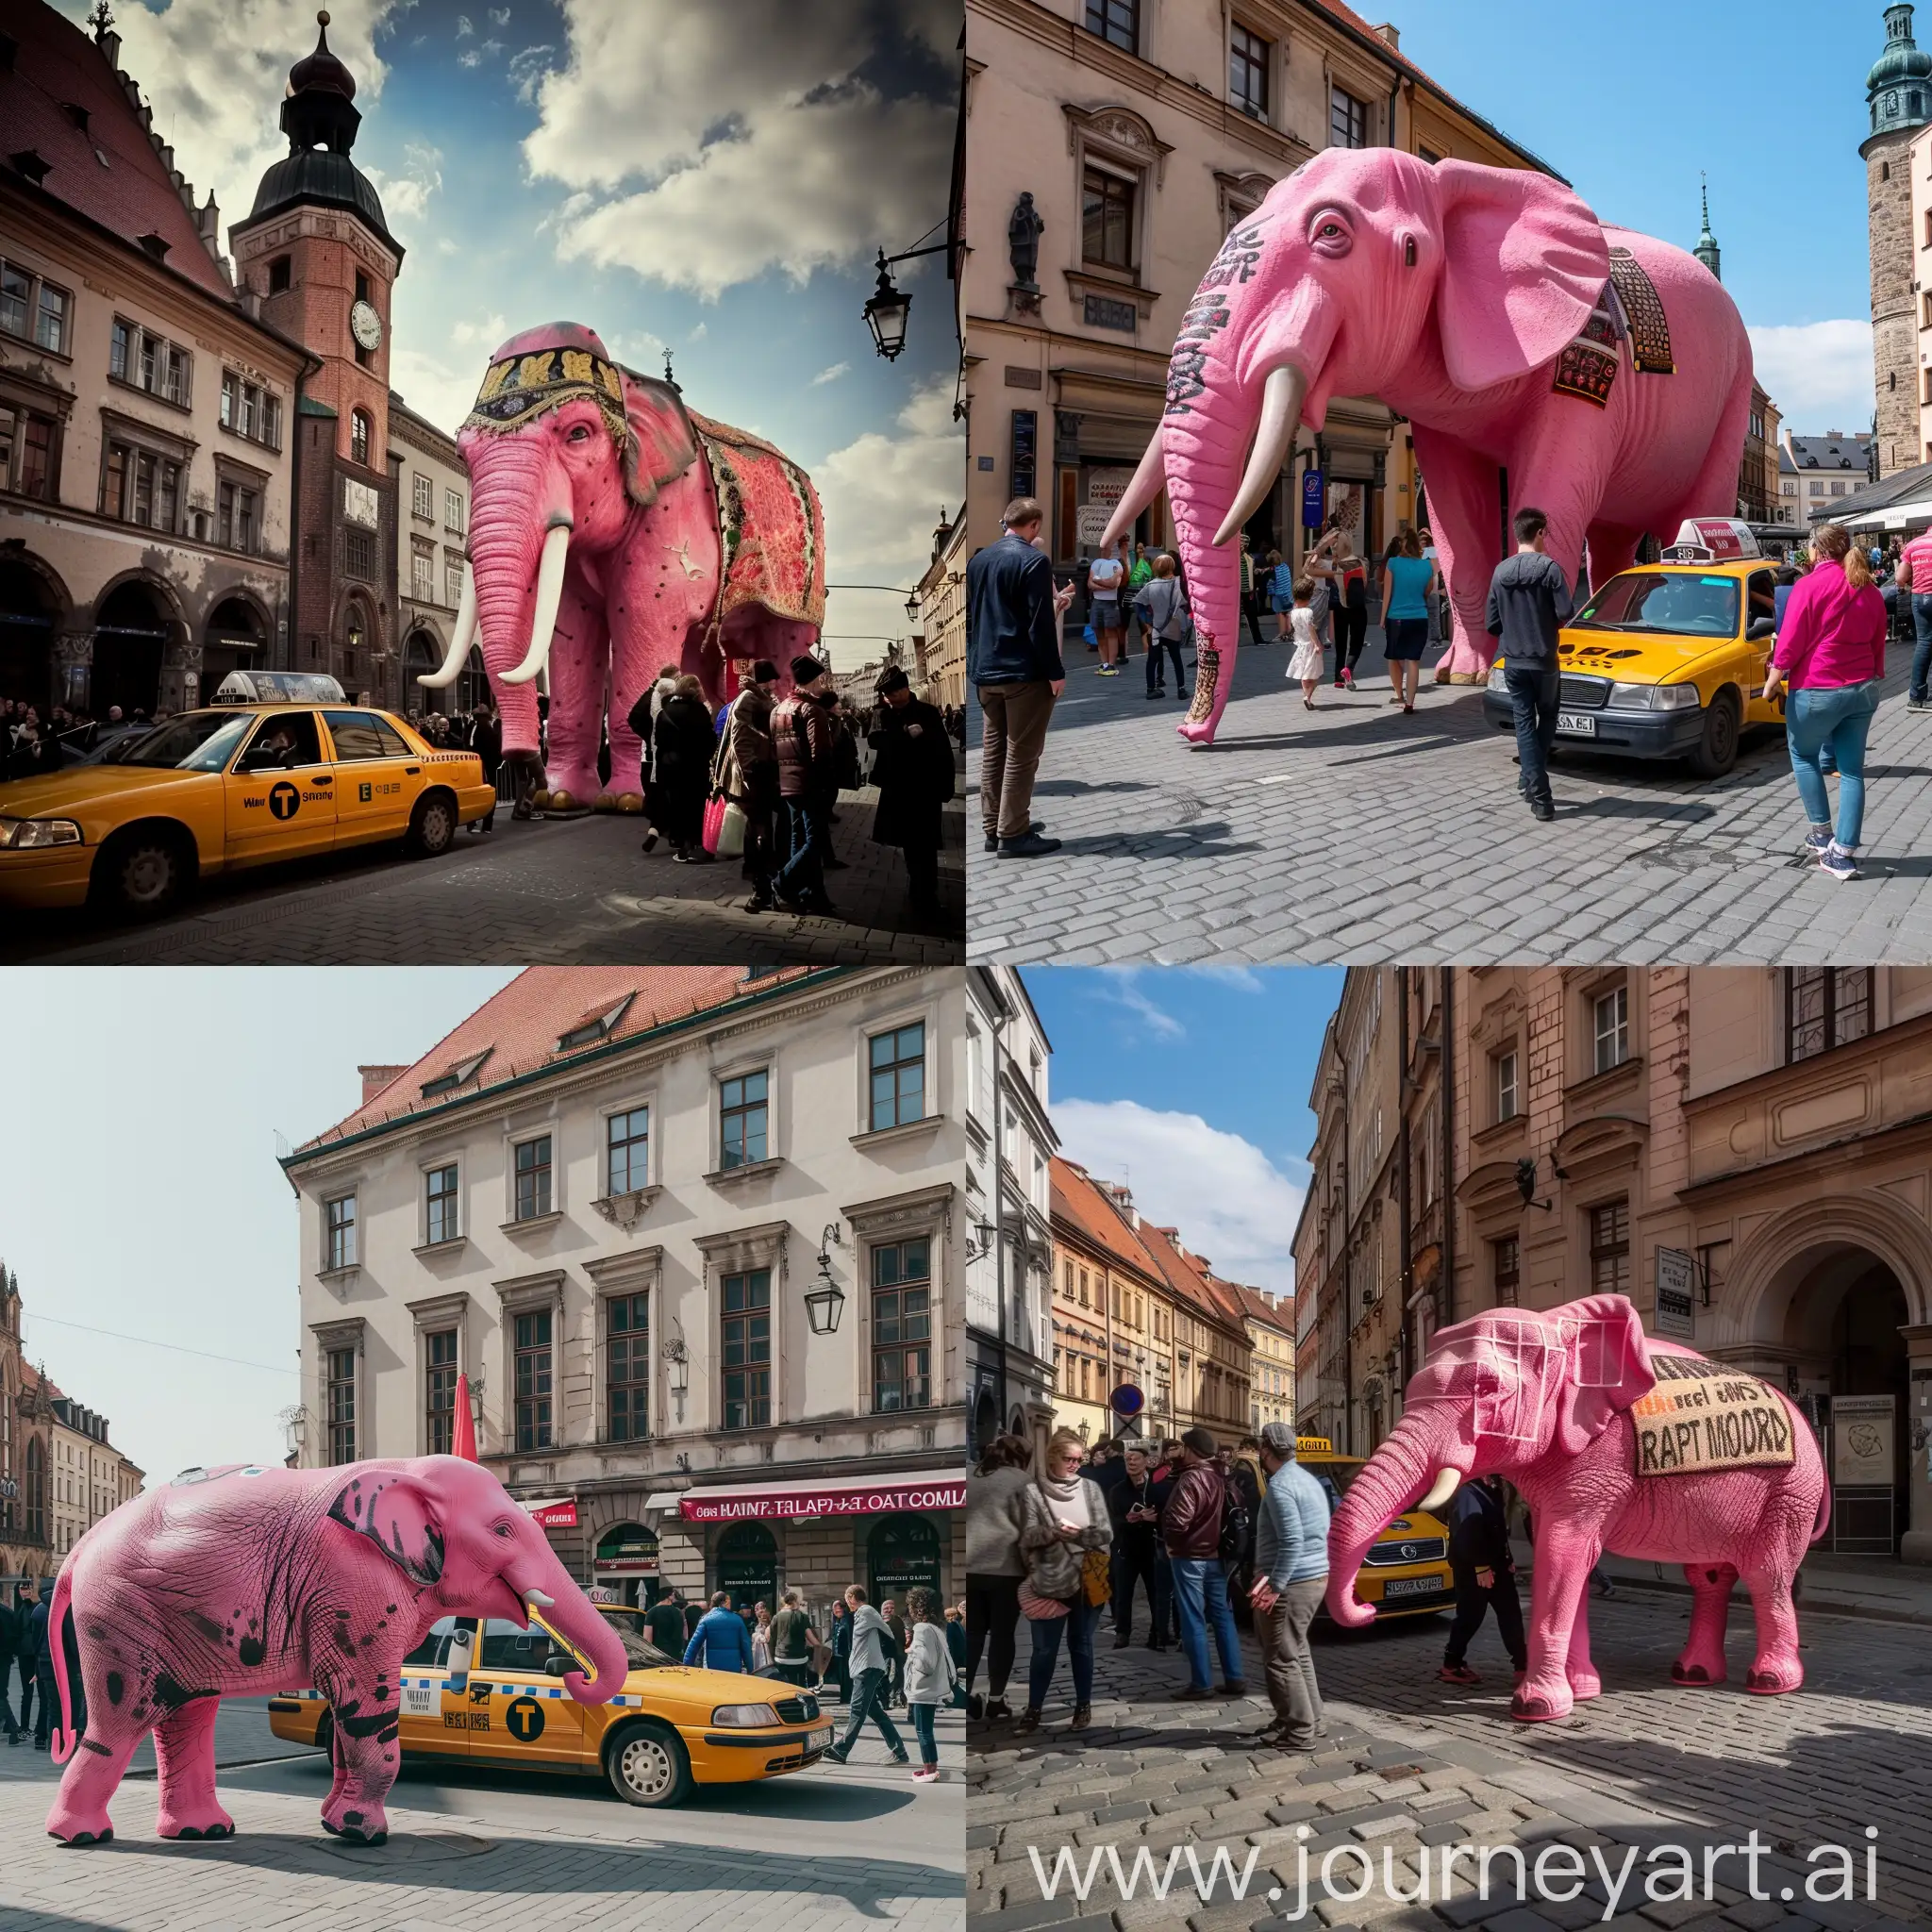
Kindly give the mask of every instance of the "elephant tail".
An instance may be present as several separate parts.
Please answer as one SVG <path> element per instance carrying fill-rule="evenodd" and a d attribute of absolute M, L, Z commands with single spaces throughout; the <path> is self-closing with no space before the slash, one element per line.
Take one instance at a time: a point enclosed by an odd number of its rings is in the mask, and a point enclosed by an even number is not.
<path fill-rule="evenodd" d="M 72 1560 L 61 1568 L 48 1612 L 48 1640 L 57 1695 L 56 1710 L 51 1734 L 52 1762 L 64 1765 L 79 1742 L 82 1725 L 75 1717 L 78 1673 L 78 1655 L 72 1607 Z"/>
<path fill-rule="evenodd" d="M 1828 1477 L 1823 1483 L 1813 1530 L 1808 1541 L 1814 1545 L 1823 1539 L 1828 1527 L 1831 1514 L 1831 1484 Z"/>

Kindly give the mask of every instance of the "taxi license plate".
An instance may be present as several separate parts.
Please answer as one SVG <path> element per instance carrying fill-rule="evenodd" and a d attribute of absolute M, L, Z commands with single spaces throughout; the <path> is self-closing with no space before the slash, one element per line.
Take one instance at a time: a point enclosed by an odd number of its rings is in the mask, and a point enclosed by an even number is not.
<path fill-rule="evenodd" d="M 806 1747 L 808 1751 L 821 1751 L 829 1747 L 832 1736 L 832 1727 L 828 1725 L 814 1730 L 808 1734 Z"/>
<path fill-rule="evenodd" d="M 1566 735 L 1593 738 L 1597 735 L 1597 721 L 1593 714 L 1560 710 L 1557 712 L 1557 728 L 1559 735 Z"/>
<path fill-rule="evenodd" d="M 1402 1596 L 1434 1594 L 1440 1591 L 1440 1579 L 1431 1577 L 1387 1580 L 1383 1589 L 1383 1600 Z"/>

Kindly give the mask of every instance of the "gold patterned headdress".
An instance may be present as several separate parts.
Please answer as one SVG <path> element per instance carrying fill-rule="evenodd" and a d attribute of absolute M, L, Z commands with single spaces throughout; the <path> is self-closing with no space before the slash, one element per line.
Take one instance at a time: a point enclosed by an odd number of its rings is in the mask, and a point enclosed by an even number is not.
<path fill-rule="evenodd" d="M 584 349 L 558 346 L 509 357 L 490 365 L 476 400 L 462 427 L 499 435 L 518 428 L 574 399 L 582 398 L 596 402 L 615 441 L 623 447 L 628 436 L 622 383 L 616 367 Z"/>

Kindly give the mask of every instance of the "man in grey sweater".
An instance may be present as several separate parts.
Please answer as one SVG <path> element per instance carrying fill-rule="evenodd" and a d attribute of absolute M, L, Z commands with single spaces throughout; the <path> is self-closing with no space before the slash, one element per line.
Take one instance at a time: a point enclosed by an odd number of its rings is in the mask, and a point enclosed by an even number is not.
<path fill-rule="evenodd" d="M 1328 1574 L 1326 1543 L 1330 1511 L 1327 1497 L 1319 1481 L 1297 1463 L 1295 1432 L 1288 1424 L 1272 1423 L 1259 1432 L 1259 1456 L 1266 1480 L 1257 1530 L 1256 1581 L 1249 1595 L 1262 1630 L 1266 1684 L 1276 1716 L 1261 1736 L 1286 1751 L 1311 1750 L 1322 1727 L 1323 1707 L 1308 1639 L 1309 1627 L 1323 1599 Z"/>
<path fill-rule="evenodd" d="M 1560 687 L 1558 632 L 1574 614 L 1571 588 L 1561 566 L 1545 553 L 1547 518 L 1541 510 L 1525 507 L 1513 518 L 1518 550 L 1495 568 L 1487 602 L 1486 629 L 1499 641 L 1505 681 L 1514 712 L 1520 768 L 1519 785 L 1536 818 L 1547 822 L 1555 817 L 1547 763 L 1556 733 Z"/>
<path fill-rule="evenodd" d="M 866 1590 L 855 1584 L 844 1594 L 853 1614 L 850 1664 L 853 1679 L 849 1721 L 845 1735 L 824 1755 L 832 1761 L 843 1764 L 869 1717 L 875 1723 L 896 1763 L 905 1764 L 910 1760 L 902 1738 L 886 1711 L 884 1698 L 895 1650 L 883 1617 L 868 1603 Z"/>

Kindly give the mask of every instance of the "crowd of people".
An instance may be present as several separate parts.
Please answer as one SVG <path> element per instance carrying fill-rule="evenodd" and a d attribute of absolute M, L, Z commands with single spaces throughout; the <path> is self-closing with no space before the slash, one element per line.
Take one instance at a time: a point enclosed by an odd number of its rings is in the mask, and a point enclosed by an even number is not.
<path fill-rule="evenodd" d="M 24 1582 L 15 1585 L 11 1604 L 0 1599 L 0 1723 L 10 1747 L 31 1741 L 34 1748 L 47 1751 L 55 1709 L 56 1690 L 47 1623 L 56 1579 L 44 1578 L 36 1591 Z M 16 1669 L 20 1678 L 20 1707 L 16 1714 L 11 1700 L 11 1678 Z"/>
<path fill-rule="evenodd" d="M 71 758 L 93 749 L 105 731 L 119 734 L 126 725 L 143 725 L 166 718 L 166 712 L 158 712 L 152 720 L 141 708 L 125 713 L 120 706 L 112 706 L 101 719 L 85 709 L 58 704 L 50 706 L 0 697 L 0 779 L 19 779 L 58 770 Z"/>

